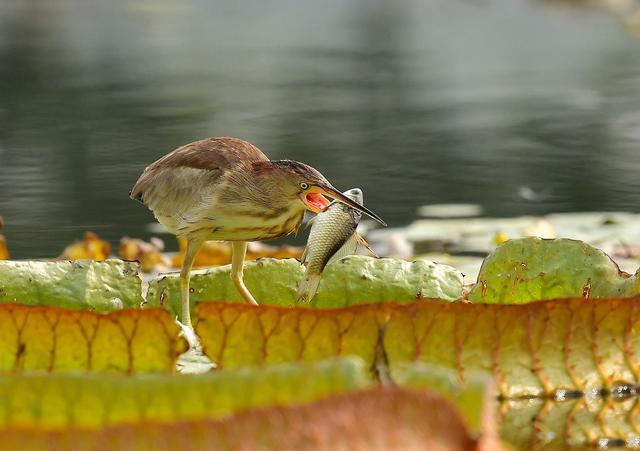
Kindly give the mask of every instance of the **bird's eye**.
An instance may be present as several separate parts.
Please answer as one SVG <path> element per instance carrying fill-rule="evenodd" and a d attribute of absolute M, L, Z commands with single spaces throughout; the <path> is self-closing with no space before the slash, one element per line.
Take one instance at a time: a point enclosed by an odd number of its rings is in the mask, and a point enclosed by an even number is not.
<path fill-rule="evenodd" d="M 303 190 L 305 190 L 309 188 L 309 185 L 305 182 L 301 182 L 300 184 L 300 188 Z"/>

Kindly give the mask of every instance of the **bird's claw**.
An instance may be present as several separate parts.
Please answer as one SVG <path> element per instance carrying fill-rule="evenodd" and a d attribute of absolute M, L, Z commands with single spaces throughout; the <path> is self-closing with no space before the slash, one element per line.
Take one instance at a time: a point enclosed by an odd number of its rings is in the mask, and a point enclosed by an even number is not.
<path fill-rule="evenodd" d="M 181 334 L 186 340 L 189 346 L 190 350 L 192 349 L 197 351 L 201 351 L 202 347 L 199 339 L 194 330 L 192 326 L 183 324 L 179 321 L 176 321 L 181 329 Z"/>

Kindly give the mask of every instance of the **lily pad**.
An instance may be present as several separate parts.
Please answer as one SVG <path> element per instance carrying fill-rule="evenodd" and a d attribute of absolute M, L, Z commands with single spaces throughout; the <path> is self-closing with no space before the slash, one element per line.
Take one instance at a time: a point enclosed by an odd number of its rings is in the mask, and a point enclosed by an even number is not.
<path fill-rule="evenodd" d="M 189 420 L 176 422 L 156 421 L 135 422 L 96 429 L 76 427 L 58 430 L 15 428 L 0 429 L 0 450 L 26 449 L 42 451 L 73 449 L 124 451 L 152 450 L 157 451 L 189 449 L 195 451 L 214 450 L 330 450 L 413 450 L 468 451 L 482 449 L 500 451 L 505 449 L 500 442 L 488 443 L 483 436 L 479 442 L 472 437 L 454 406 L 438 394 L 400 389 L 374 389 L 333 396 L 309 404 L 248 410 L 223 419 L 206 420 Z"/>
<path fill-rule="evenodd" d="M 486 258 L 481 268 L 476 285 L 471 290 L 468 297 L 470 301 L 484 303 L 517 304 L 546 299 L 578 297 L 588 298 L 609 297 L 630 297 L 640 294 L 640 283 L 637 276 L 625 273 L 603 252 L 583 242 L 569 239 L 559 239 L 547 240 L 534 237 L 507 241 Z"/>
<path fill-rule="evenodd" d="M 336 356 L 359 356 L 372 368 L 388 367 L 392 378 L 398 374 L 397 366 L 416 362 L 448 368 L 455 371 L 463 384 L 476 372 L 490 372 L 501 396 L 507 398 L 558 396 L 564 393 L 590 394 L 615 391 L 620 385 L 635 386 L 640 382 L 640 334 L 640 299 L 595 299 L 588 302 L 578 299 L 529 303 L 525 305 L 501 305 L 423 301 L 405 305 L 381 303 L 334 309 L 299 308 L 294 309 L 269 306 L 254 306 L 217 302 L 202 302 L 196 308 L 196 331 L 201 340 L 205 354 L 220 368 L 256 366 L 285 361 L 314 361 Z"/>
<path fill-rule="evenodd" d="M 179 334 L 181 330 L 165 309 L 129 309 L 105 314 L 87 311 L 65 309 L 54 307 L 37 307 L 3 303 L 0 307 L 0 374 L 28 372 L 59 372 L 76 371 L 137 373 L 160 372 L 174 372 L 177 357 L 186 350 L 187 342 Z"/>
<path fill-rule="evenodd" d="M 380 259 L 364 256 L 349 256 L 332 263 L 325 268 L 317 295 L 308 305 L 316 307 L 338 307 L 390 300 L 405 303 L 422 298 L 435 298 L 452 301 L 462 298 L 463 275 L 454 268 L 424 260 L 409 262 L 398 259 L 384 258 Z M 262 259 L 255 262 L 246 262 L 244 272 L 245 283 L 259 303 L 268 305 L 287 306 L 299 305 L 296 294 L 298 284 L 304 275 L 304 269 L 296 259 Z M 222 300 L 230 302 L 244 302 L 230 279 L 230 265 L 200 271 L 193 271 L 190 284 L 192 304 L 204 300 Z M 147 298 L 149 306 L 165 305 L 176 315 L 180 310 L 180 286 L 178 274 L 172 274 L 150 282 Z"/>
<path fill-rule="evenodd" d="M 327 396 L 369 388 L 372 383 L 361 360 L 351 359 L 331 359 L 313 364 L 304 363 L 272 365 L 261 368 L 248 368 L 197 375 L 183 375 L 151 374 L 135 377 L 113 374 L 91 374 L 73 373 L 43 374 L 31 373 L 6 375 L 0 378 L 0 415 L 2 427 L 58 428 L 77 427 L 87 428 L 148 421 L 172 421 L 219 418 L 248 408 L 295 404 L 314 401 Z"/>
<path fill-rule="evenodd" d="M 135 262 L 126 262 L 115 258 L 101 262 L 89 261 L 0 261 L 0 302 L 14 302 L 30 305 L 52 306 L 90 310 L 105 312 L 130 307 L 139 307 L 143 301 L 141 291 L 141 279 L 139 275 L 139 264 Z"/>
<path fill-rule="evenodd" d="M 460 382 L 458 372 L 449 368 L 421 363 L 404 363 L 393 366 L 391 375 L 394 382 L 403 387 L 420 390 L 429 390 L 438 393 L 453 402 L 465 420 L 469 428 L 476 434 L 482 433 L 485 422 L 494 422 L 495 418 L 487 419 L 486 414 L 493 415 L 496 406 L 493 383 L 489 372 L 477 371 L 466 375 L 464 383 Z M 487 409 L 487 402 L 492 405 Z"/>
<path fill-rule="evenodd" d="M 562 399 L 529 399 L 507 400 L 501 403 L 498 425 L 501 438 L 515 449 L 526 450 L 602 449 L 625 449 L 624 444 L 630 449 L 638 448 L 634 445 L 640 441 L 640 435 L 638 431 L 637 396 L 623 396 L 615 399 L 599 397 L 570 397 Z"/>
<path fill-rule="evenodd" d="M 202 302 L 196 306 L 196 320 L 195 329 L 202 343 L 203 351 L 218 368 L 227 369 L 248 366 L 260 366 L 283 362 L 316 361 L 339 356 L 356 356 L 362 359 L 368 368 L 373 368 L 376 358 L 376 348 L 381 338 L 378 317 L 382 303 L 328 310 L 313 308 L 286 308 L 262 305 L 258 306 L 219 302 Z"/>

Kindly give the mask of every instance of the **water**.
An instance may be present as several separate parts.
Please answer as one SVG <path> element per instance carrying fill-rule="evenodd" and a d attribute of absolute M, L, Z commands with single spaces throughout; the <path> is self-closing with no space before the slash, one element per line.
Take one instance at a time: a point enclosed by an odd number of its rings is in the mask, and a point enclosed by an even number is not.
<path fill-rule="evenodd" d="M 5 216 L 10 247 L 15 258 L 52 257 L 86 230 L 93 230 L 116 244 L 121 235 L 150 237 L 151 214 L 127 195 L 144 166 L 177 146 L 209 135 L 233 135 L 252 141 L 271 157 L 297 159 L 316 166 L 338 188 L 362 187 L 366 204 L 395 226 L 414 220 L 416 207 L 428 203 L 469 202 L 482 204 L 487 215 L 541 214 L 554 211 L 613 210 L 638 211 L 640 200 L 640 41 L 627 32 L 619 19 L 599 10 L 552 7 L 542 2 L 503 0 L 485 2 L 336 0 L 302 3 L 291 0 L 228 2 L 33 0 L 0 3 L 0 215 Z"/>

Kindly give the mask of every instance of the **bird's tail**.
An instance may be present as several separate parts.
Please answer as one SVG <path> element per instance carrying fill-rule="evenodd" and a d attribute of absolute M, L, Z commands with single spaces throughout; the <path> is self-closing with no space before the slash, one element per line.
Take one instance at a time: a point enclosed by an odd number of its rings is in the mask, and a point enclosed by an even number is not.
<path fill-rule="evenodd" d="M 313 274 L 311 275 L 305 275 L 303 279 L 300 283 L 297 294 L 299 302 L 304 302 L 308 303 L 312 300 L 316 293 L 321 279 L 321 274 Z"/>

